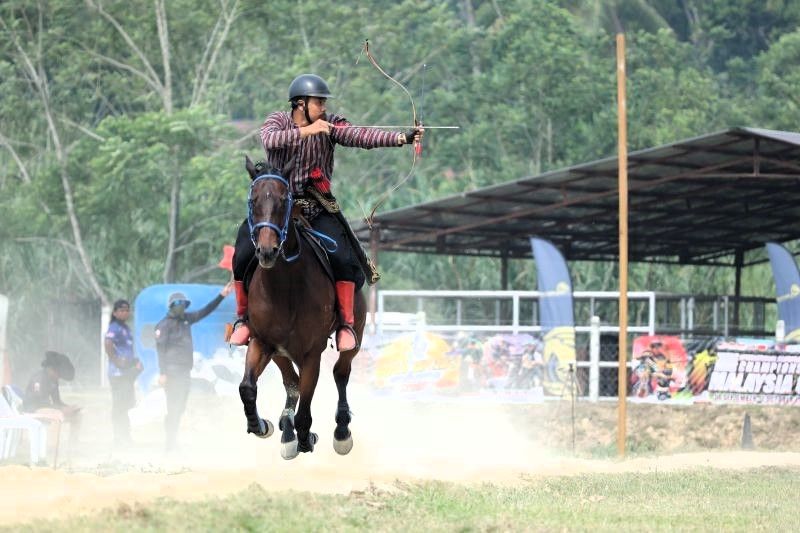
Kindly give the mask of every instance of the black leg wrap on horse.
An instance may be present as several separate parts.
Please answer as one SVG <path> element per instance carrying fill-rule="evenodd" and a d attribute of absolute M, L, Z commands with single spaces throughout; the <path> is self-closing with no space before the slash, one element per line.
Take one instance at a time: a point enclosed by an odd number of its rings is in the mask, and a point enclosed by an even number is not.
<path fill-rule="evenodd" d="M 303 452 L 312 452 L 316 443 L 318 438 L 315 433 L 310 432 L 310 428 L 312 424 L 312 417 L 308 414 L 299 413 L 295 415 L 294 421 L 298 442 L 298 451 Z"/>
<path fill-rule="evenodd" d="M 302 439 L 298 437 L 298 445 L 297 447 L 299 452 L 307 453 L 308 452 L 313 452 L 314 446 L 318 440 L 318 434 L 311 432 L 309 432 L 306 438 Z"/>
<path fill-rule="evenodd" d="M 240 398 L 244 407 L 244 411 L 247 421 L 247 432 L 250 433 L 263 434 L 260 418 L 258 414 L 256 405 L 257 393 L 257 387 L 246 383 L 240 383 L 239 390 Z"/>
<path fill-rule="evenodd" d="M 248 418 L 251 416 L 257 415 L 256 405 L 257 393 L 257 387 L 246 383 L 241 383 L 239 386 L 239 390 L 240 398 L 243 404 L 245 414 Z"/>
<path fill-rule="evenodd" d="M 334 431 L 334 439 L 341 441 L 347 439 L 350 435 L 349 425 L 352 420 L 352 415 L 346 402 L 342 406 L 341 402 L 336 413 L 335 420 L 337 425 Z"/>
<path fill-rule="evenodd" d="M 337 426 L 334 431 L 334 438 L 339 441 L 342 441 L 348 438 L 351 434 L 348 425 L 342 426 Z"/>
<path fill-rule="evenodd" d="M 343 408 L 340 406 L 336 414 L 335 420 L 338 425 L 349 425 L 352 419 L 352 414 L 349 409 L 349 408 L 346 404 Z"/>

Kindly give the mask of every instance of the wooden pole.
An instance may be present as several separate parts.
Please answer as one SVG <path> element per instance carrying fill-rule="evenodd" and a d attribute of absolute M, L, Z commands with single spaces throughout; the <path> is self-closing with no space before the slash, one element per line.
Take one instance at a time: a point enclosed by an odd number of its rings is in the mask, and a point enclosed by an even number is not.
<path fill-rule="evenodd" d="M 377 286 L 372 284 L 369 288 L 368 307 L 368 311 L 370 318 L 369 331 L 374 334 L 376 330 L 377 320 L 376 314 L 377 310 Z M 376 267 L 378 266 L 379 234 L 379 229 L 376 227 L 372 227 L 370 231 L 370 252 L 371 258 Z"/>
<path fill-rule="evenodd" d="M 628 313 L 628 201 L 627 148 L 626 98 L 625 45 L 624 34 L 617 34 L 616 38 L 617 52 L 617 70 L 618 140 L 618 149 L 619 227 L 619 326 L 618 349 L 618 428 L 617 445 L 619 457 L 625 457 L 627 415 L 626 411 L 627 391 L 627 335 Z"/>

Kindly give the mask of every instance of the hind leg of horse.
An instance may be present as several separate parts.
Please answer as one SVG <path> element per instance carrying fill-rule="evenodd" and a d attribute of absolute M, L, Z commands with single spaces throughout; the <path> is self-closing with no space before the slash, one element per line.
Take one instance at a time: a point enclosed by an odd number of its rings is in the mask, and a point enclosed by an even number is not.
<path fill-rule="evenodd" d="M 299 407 L 295 419 L 295 425 L 297 433 L 298 445 L 298 450 L 302 452 L 312 452 L 317 441 L 318 437 L 315 433 L 311 433 L 310 430 L 312 424 L 311 405 L 314 393 L 318 380 L 320 368 L 321 351 L 315 355 L 308 354 L 304 359 L 304 364 L 300 371 L 300 390 Z"/>
<path fill-rule="evenodd" d="M 245 372 L 239 387 L 239 392 L 247 422 L 247 432 L 252 433 L 261 438 L 266 438 L 273 434 L 274 428 L 271 422 L 260 417 L 256 408 L 257 390 L 257 380 L 271 359 L 271 354 L 267 352 L 257 339 L 253 339 L 248 346 L 245 362 Z"/>
<path fill-rule="evenodd" d="M 333 443 L 334 449 L 339 455 L 347 455 L 353 447 L 353 439 L 349 427 L 352 418 L 346 392 L 350 377 L 353 360 L 358 353 L 358 349 L 345 352 L 340 352 L 338 360 L 333 369 L 334 380 L 338 391 L 338 401 L 335 420 L 336 424 Z M 363 335 L 366 324 L 366 299 L 362 291 L 357 291 L 355 301 L 355 329 L 359 339 L 363 341 Z"/>
<path fill-rule="evenodd" d="M 341 455 L 345 455 L 349 453 L 353 446 L 353 441 L 349 426 L 352 418 L 347 398 L 346 389 L 348 384 L 352 366 L 352 361 L 357 353 L 357 349 L 346 352 L 341 352 L 337 361 L 333 369 L 333 374 L 338 393 L 338 401 L 335 419 L 336 423 L 333 445 L 336 452 Z"/>

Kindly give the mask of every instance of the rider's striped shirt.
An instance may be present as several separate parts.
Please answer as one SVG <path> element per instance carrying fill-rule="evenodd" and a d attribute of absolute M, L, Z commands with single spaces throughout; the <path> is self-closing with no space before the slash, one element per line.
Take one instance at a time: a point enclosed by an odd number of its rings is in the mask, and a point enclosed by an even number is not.
<path fill-rule="evenodd" d="M 334 149 L 336 144 L 367 149 L 379 147 L 390 147 L 397 146 L 398 133 L 372 128 L 332 128 L 330 135 L 318 134 L 301 139 L 299 127 L 293 122 L 290 112 L 276 112 L 268 115 L 261 128 L 260 135 L 266 154 L 265 161 L 268 167 L 282 169 L 294 157 L 293 165 L 288 177 L 292 186 L 293 195 L 302 195 L 311 180 L 312 173 L 317 174 L 322 173 L 323 179 L 332 180 L 334 161 Z M 332 125 L 345 126 L 350 124 L 345 118 L 337 115 L 329 115 L 327 119 Z M 304 213 L 311 218 L 318 213 Z"/>

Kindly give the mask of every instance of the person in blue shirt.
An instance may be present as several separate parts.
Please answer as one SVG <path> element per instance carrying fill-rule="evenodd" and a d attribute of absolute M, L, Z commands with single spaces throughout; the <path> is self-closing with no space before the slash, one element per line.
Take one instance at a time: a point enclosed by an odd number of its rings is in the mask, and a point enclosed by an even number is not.
<path fill-rule="evenodd" d="M 135 404 L 134 381 L 143 369 L 142 363 L 135 357 L 133 347 L 133 337 L 127 323 L 130 313 L 130 305 L 127 300 L 119 299 L 113 305 L 111 318 L 105 337 L 105 350 L 109 359 L 108 374 L 112 397 L 112 423 L 115 445 L 124 446 L 131 444 L 130 423 L 128 412 Z"/>

